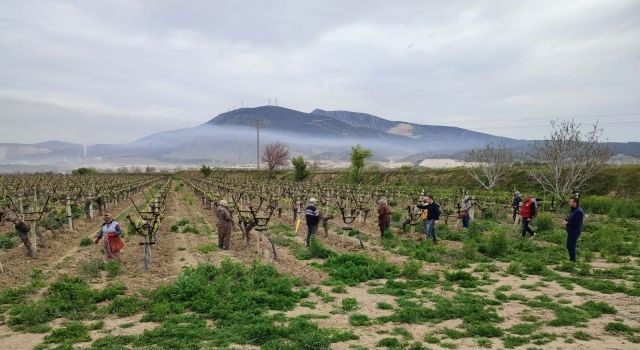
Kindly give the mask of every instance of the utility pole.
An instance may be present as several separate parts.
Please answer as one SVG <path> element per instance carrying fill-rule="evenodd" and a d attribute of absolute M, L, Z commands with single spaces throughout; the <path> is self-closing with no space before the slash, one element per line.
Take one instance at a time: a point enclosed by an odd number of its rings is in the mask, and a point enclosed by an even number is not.
<path fill-rule="evenodd" d="M 259 144 L 260 136 L 259 132 L 260 128 L 260 120 L 258 119 L 256 119 L 256 123 L 257 139 L 257 170 L 260 170 L 260 148 Z"/>

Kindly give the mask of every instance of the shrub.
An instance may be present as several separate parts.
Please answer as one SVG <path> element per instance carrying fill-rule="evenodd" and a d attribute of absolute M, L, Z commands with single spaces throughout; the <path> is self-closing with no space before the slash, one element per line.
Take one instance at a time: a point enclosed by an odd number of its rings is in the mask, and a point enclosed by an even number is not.
<path fill-rule="evenodd" d="M 476 255 L 478 251 L 478 247 L 479 247 L 475 239 L 465 239 L 463 243 L 463 257 L 468 260 L 473 261 L 476 257 Z"/>
<path fill-rule="evenodd" d="M 543 214 L 538 215 L 535 220 L 535 223 L 537 230 L 542 232 L 546 231 L 550 231 L 554 229 L 554 223 L 553 219 L 550 214 L 546 213 L 541 213 Z"/>
<path fill-rule="evenodd" d="M 414 259 L 409 259 L 403 263 L 402 272 L 401 271 L 401 276 L 411 279 L 416 279 L 420 276 L 420 272 L 422 268 L 422 263 Z"/>
<path fill-rule="evenodd" d="M 349 316 L 349 321 L 350 325 L 355 326 L 365 326 L 370 324 L 371 323 L 369 317 L 366 315 L 358 313 L 353 314 Z"/>
<path fill-rule="evenodd" d="M 83 237 L 80 242 L 79 245 L 82 247 L 90 246 L 94 243 L 92 239 L 88 237 Z"/>
<path fill-rule="evenodd" d="M 359 308 L 357 300 L 354 298 L 346 298 L 342 300 L 341 305 L 342 310 L 347 311 L 351 311 L 355 310 Z"/>
<path fill-rule="evenodd" d="M 325 247 L 320 240 L 315 235 L 310 239 L 309 250 L 309 254 L 310 258 L 315 258 L 326 259 L 334 253 Z"/>
<path fill-rule="evenodd" d="M 5 235 L 1 235 L 3 236 L 0 236 L 0 249 L 11 249 L 15 247 L 15 244 L 13 240 L 9 237 Z"/>
<path fill-rule="evenodd" d="M 302 156 L 292 157 L 291 162 L 294 167 L 294 175 L 295 179 L 299 181 L 302 180 L 307 177 L 310 173 L 308 169 L 307 168 L 308 165 L 306 160 L 305 160 Z"/>
<path fill-rule="evenodd" d="M 136 296 L 128 296 L 130 297 L 122 296 L 117 296 L 110 304 L 107 309 L 109 313 L 113 314 L 117 314 L 118 317 L 126 317 L 131 316 L 139 312 L 142 308 L 144 304 L 140 298 Z"/>
<path fill-rule="evenodd" d="M 623 323 L 617 322 L 609 322 L 605 327 L 605 331 L 609 333 L 615 334 L 624 333 L 630 334 L 634 332 L 633 328 Z"/>
<path fill-rule="evenodd" d="M 200 245 L 197 249 L 201 252 L 201 253 L 206 254 L 210 253 L 216 250 L 216 245 L 212 243 L 208 243 Z"/>
<path fill-rule="evenodd" d="M 378 302 L 376 305 L 378 309 L 383 310 L 391 310 L 393 309 L 393 305 L 385 302 Z"/>
<path fill-rule="evenodd" d="M 51 334 L 45 337 L 45 343 L 71 344 L 90 341 L 89 330 L 87 326 L 80 322 L 67 322 L 63 328 L 56 329 L 55 328 Z"/>
<path fill-rule="evenodd" d="M 398 349 L 402 348 L 400 342 L 397 338 L 392 338 L 388 337 L 390 338 L 385 338 L 380 340 L 377 344 L 378 347 L 385 347 L 391 349 Z"/>
<path fill-rule="evenodd" d="M 521 263 L 519 262 L 511 262 L 507 268 L 506 271 L 507 274 L 519 276 L 522 275 L 523 269 L 523 267 Z"/>
<path fill-rule="evenodd" d="M 108 260 L 104 265 L 104 269 L 105 269 L 107 273 L 107 277 L 111 278 L 115 277 L 119 275 L 121 271 L 121 266 L 119 262 L 115 260 Z"/>
<path fill-rule="evenodd" d="M 399 276 L 399 269 L 395 264 L 391 264 L 381 260 L 375 260 L 363 254 L 343 254 L 330 256 L 322 266 L 324 270 L 328 271 L 333 283 L 353 285 L 373 279 L 386 278 L 393 278 Z"/>
<path fill-rule="evenodd" d="M 494 258 L 500 257 L 506 253 L 509 247 L 506 235 L 503 233 L 497 233 L 484 238 L 480 246 L 479 251 L 488 256 Z"/>

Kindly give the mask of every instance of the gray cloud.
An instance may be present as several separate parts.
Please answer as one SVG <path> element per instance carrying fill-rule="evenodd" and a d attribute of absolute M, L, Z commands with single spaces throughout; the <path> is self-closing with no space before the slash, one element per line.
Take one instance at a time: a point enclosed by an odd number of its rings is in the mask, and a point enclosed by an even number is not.
<path fill-rule="evenodd" d="M 317 108 L 362 111 L 397 120 L 459 126 L 515 138 L 541 138 L 549 133 L 548 120 L 558 117 L 577 116 L 585 125 L 599 119 L 609 140 L 638 141 L 638 115 L 613 115 L 640 112 L 640 3 L 636 1 L 585 1 L 575 2 L 535 1 L 445 2 L 417 1 L 331 1 L 315 2 L 289 1 L 179 2 L 168 1 L 40 2 L 2 2 L 0 10 L 0 142 L 33 142 L 56 139 L 84 142 L 127 142 L 157 131 L 199 124 L 232 107 L 266 105 L 267 99 L 277 97 L 281 105 L 305 111 Z M 106 124 L 115 135 L 105 135 Z"/>

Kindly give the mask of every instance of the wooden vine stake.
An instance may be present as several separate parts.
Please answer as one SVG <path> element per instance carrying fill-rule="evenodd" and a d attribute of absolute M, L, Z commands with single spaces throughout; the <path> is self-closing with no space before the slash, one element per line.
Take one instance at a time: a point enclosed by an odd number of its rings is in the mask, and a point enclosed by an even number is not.
<path fill-rule="evenodd" d="M 70 196 L 67 195 L 66 198 L 66 210 L 68 221 L 69 230 L 73 231 L 73 222 L 71 206 L 71 200 Z"/>

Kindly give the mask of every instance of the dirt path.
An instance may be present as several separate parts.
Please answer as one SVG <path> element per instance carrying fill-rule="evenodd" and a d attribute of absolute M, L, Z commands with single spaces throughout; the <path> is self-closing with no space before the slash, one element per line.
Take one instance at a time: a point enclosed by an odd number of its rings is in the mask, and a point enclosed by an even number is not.
<path fill-rule="evenodd" d="M 64 267 L 68 261 L 73 260 L 73 256 L 92 249 L 88 247 L 79 247 L 80 240 L 84 237 L 93 237 L 100 227 L 103 219 L 96 214 L 93 219 L 78 219 L 74 221 L 74 231 L 64 230 L 54 233 L 47 231 L 43 233 L 47 244 L 44 248 L 38 244 L 36 260 L 27 255 L 26 250 L 22 244 L 6 252 L 0 251 L 0 256 L 4 269 L 4 273 L 0 273 L 0 286 L 21 286 L 31 281 L 29 271 L 33 269 L 42 270 L 47 278 L 59 275 L 59 272 L 65 273 Z M 115 215 L 119 214 L 132 206 L 129 200 L 119 202 L 117 206 L 108 209 Z M 143 198 L 142 192 L 132 196 L 137 203 Z"/>

